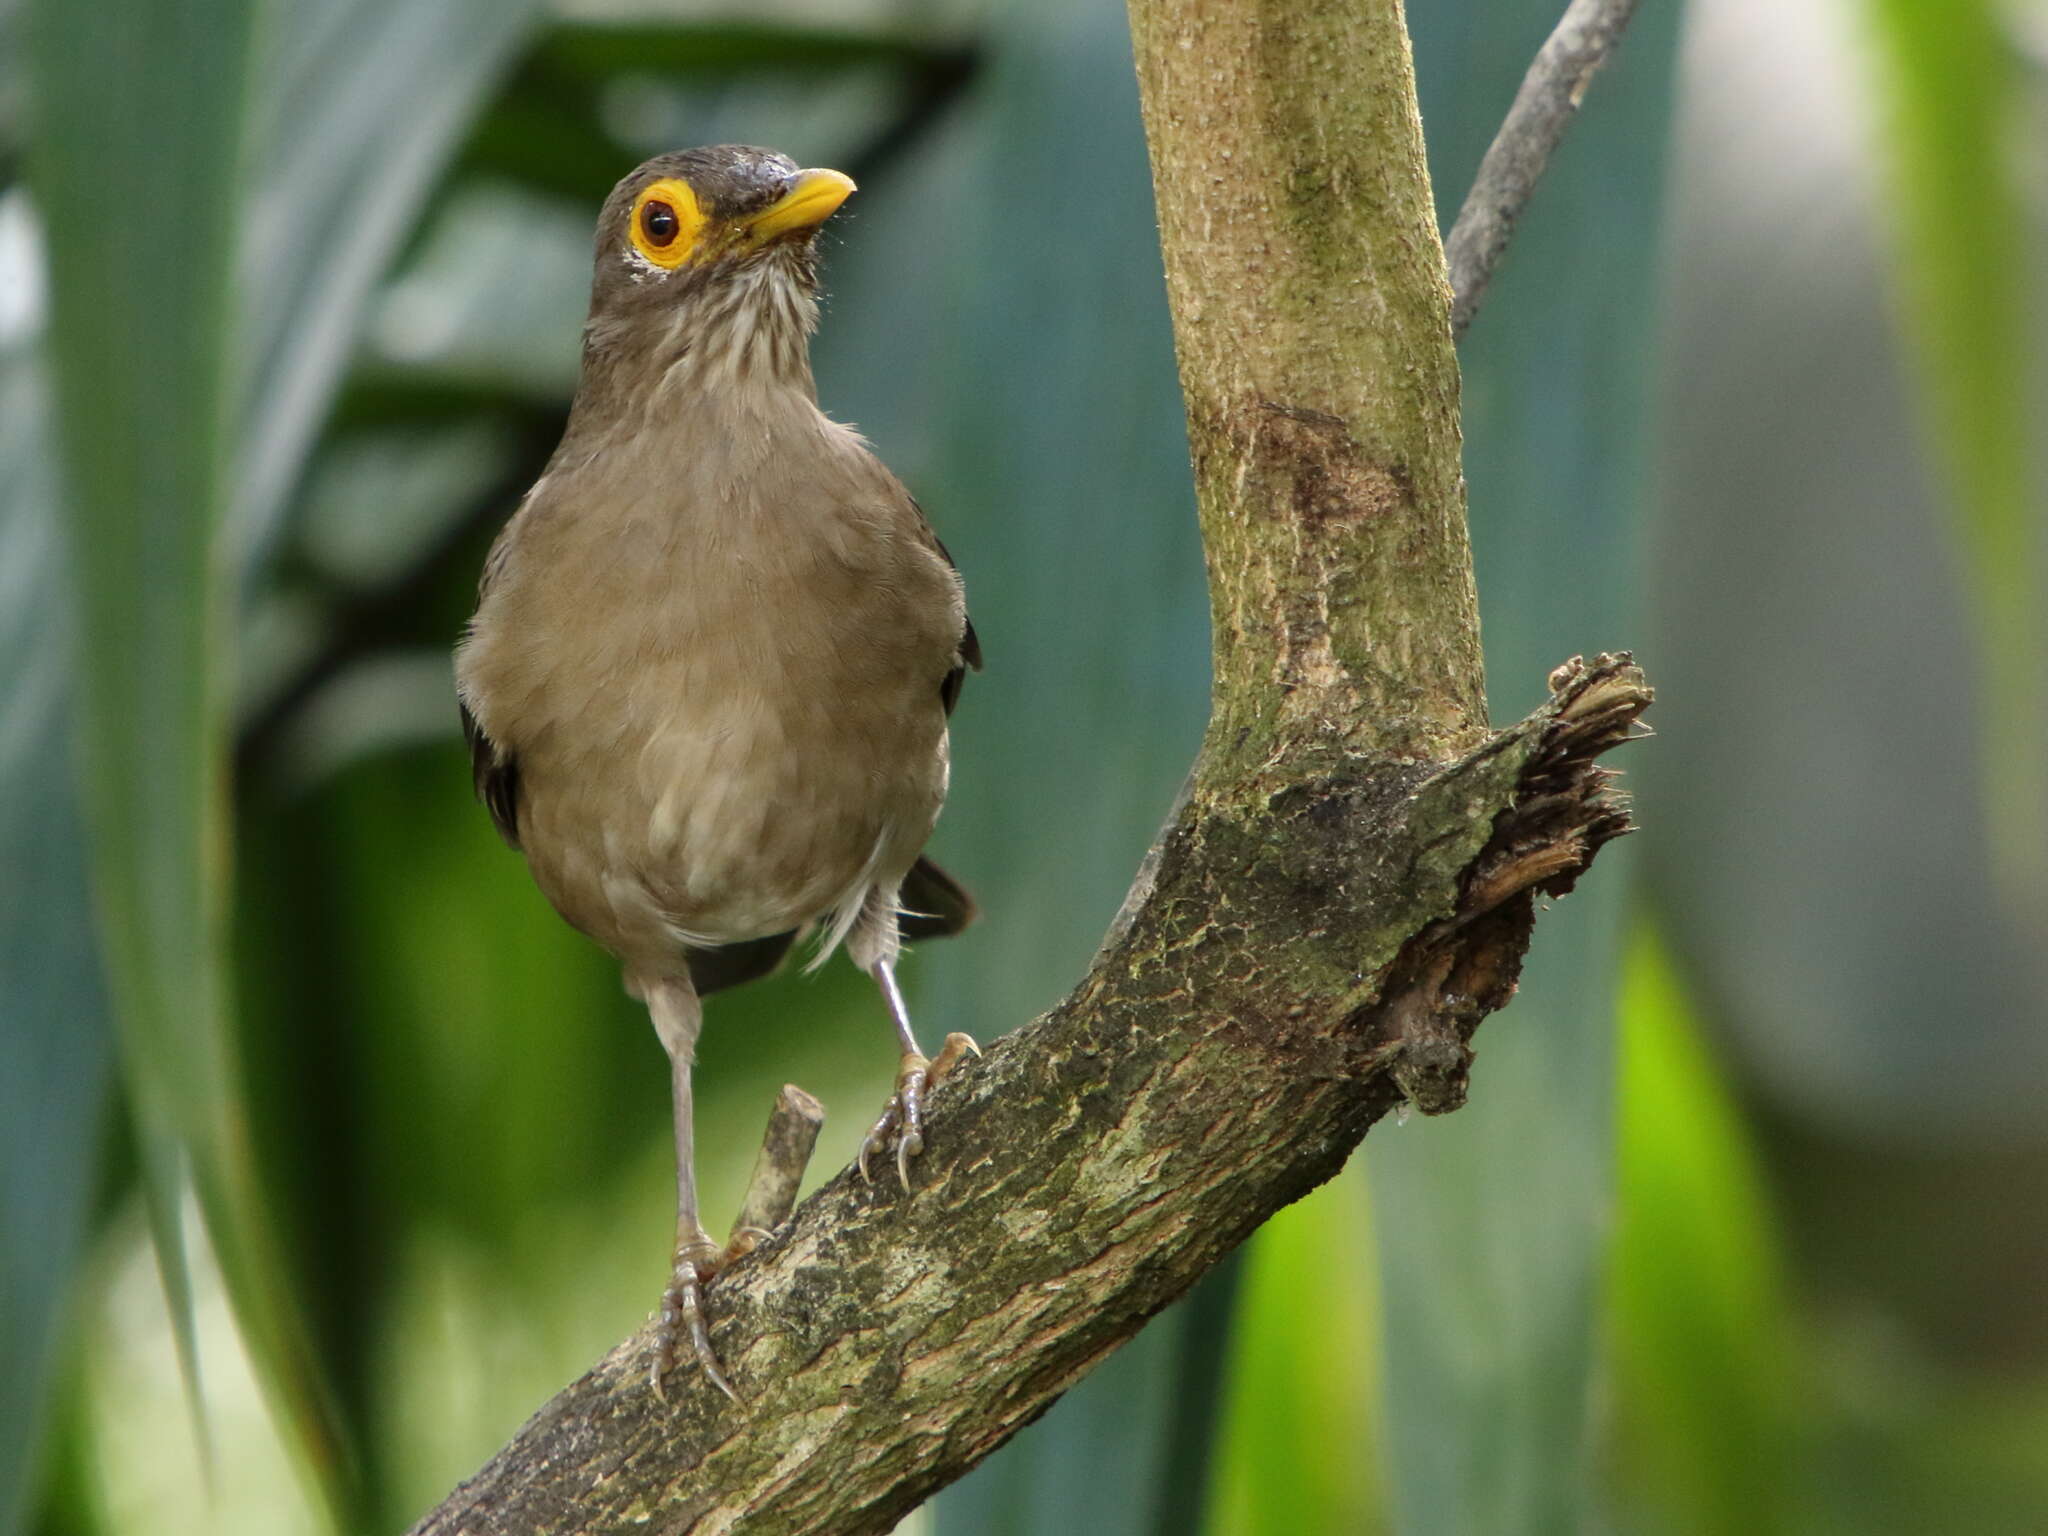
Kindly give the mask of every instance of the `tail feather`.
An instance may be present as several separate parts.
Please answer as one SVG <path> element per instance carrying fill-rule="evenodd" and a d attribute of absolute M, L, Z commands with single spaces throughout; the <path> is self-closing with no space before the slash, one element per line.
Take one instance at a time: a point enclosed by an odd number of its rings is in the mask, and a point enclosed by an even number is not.
<path fill-rule="evenodd" d="M 974 899 L 964 886 L 929 858 L 921 856 L 905 877 L 899 897 L 899 932 L 906 941 L 954 935 L 969 926 L 980 915 Z"/>
<path fill-rule="evenodd" d="M 956 934 L 979 917 L 977 905 L 964 886 L 928 858 L 920 857 L 906 876 L 901 888 L 898 930 L 905 942 Z M 805 931 L 793 930 L 767 937 L 714 947 L 688 950 L 686 958 L 696 992 L 701 997 L 763 976 L 778 968 Z"/>

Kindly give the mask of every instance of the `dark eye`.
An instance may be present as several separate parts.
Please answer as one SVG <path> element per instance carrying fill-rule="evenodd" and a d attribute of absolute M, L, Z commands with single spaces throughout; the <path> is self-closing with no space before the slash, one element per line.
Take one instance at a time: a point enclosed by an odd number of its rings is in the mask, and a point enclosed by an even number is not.
<path fill-rule="evenodd" d="M 680 220 L 674 207 L 665 201 L 651 200 L 642 206 L 640 218 L 643 231 L 649 243 L 657 248 L 666 247 L 677 237 L 680 229 Z"/>

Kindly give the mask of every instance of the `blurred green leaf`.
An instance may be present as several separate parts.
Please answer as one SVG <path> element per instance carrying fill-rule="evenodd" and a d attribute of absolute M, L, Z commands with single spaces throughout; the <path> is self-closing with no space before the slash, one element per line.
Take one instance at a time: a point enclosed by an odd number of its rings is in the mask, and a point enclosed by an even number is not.
<path fill-rule="evenodd" d="M 560 20 L 540 33 L 501 94 L 479 122 L 464 157 L 470 166 L 580 201 L 601 197 L 623 171 L 644 156 L 621 130 L 615 91 L 623 83 L 663 80 L 723 89 L 754 76 L 794 81 L 855 71 L 889 70 L 909 82 L 912 93 L 948 94 L 973 70 L 974 56 L 968 48 L 907 33 L 726 21 L 713 23 Z"/>
<path fill-rule="evenodd" d="M 911 157 L 911 175 L 863 192 L 828 268 L 832 300 L 818 343 L 821 399 L 858 422 L 917 493 L 960 564 L 989 667 L 971 679 L 953 721 L 953 785 L 935 850 L 977 893 L 987 918 L 960 940 L 920 947 L 906 971 L 924 1030 L 1000 1034 L 1056 1000 L 1081 976 L 1191 763 L 1207 710 L 1207 615 L 1180 399 L 1126 25 L 1120 9 L 1088 0 L 1004 6 L 987 35 L 989 66 L 931 149 Z M 1200 1381 L 1223 1299 L 1213 1291 L 1172 1308 L 932 1507 L 939 1532 L 1150 1534 L 1190 1490 L 1174 1485 L 1194 1427 L 1177 1412 L 1183 1384 Z"/>
<path fill-rule="evenodd" d="M 1899 256 L 1897 271 L 1907 330 L 1921 354 L 1918 387 L 1930 427 L 1931 456 L 1944 471 L 1974 594 L 1980 659 L 1980 719 L 1990 856 L 2006 897 L 2036 935 L 2048 931 L 2048 738 L 2042 731 L 2044 668 L 2037 464 L 2039 398 L 2030 310 L 2031 266 L 2025 234 L 2022 71 L 2007 29 L 2019 14 L 1991 0 L 1868 0 L 1892 197 L 1889 201 Z"/>
<path fill-rule="evenodd" d="M 722 77 L 745 71 L 828 72 L 868 63 L 947 68 L 962 56 L 962 50 L 930 36 L 905 32 L 859 31 L 824 25 L 791 26 L 730 20 L 706 23 L 565 20 L 549 28 L 539 39 L 531 57 L 541 66 L 591 83 L 628 73 L 713 74 Z"/>
<path fill-rule="evenodd" d="M 1618 1380 L 1613 1467 L 1622 1502 L 1641 1507 L 1657 1529 L 1679 1536 L 1723 1536 L 1800 1529 L 1793 1500 L 1794 1476 L 1804 1437 L 1799 1405 L 1800 1349 L 1758 1157 L 1662 945 L 1647 933 L 1634 942 L 1623 972 L 1619 1219 L 1612 1257 L 1612 1328 Z"/>
<path fill-rule="evenodd" d="M 1225 1257 L 1179 1304 L 1172 1325 L 1179 1338 L 1168 1368 L 1166 1386 L 1171 1409 L 1165 1431 L 1153 1525 L 1154 1536 L 1182 1536 L 1200 1530 L 1211 1501 L 1217 1451 L 1223 1432 L 1225 1369 L 1234 1319 L 1238 1314 L 1246 1252 L 1242 1248 Z"/>
<path fill-rule="evenodd" d="M 342 1452 L 296 1323 L 262 1206 L 237 1073 L 223 966 L 227 835 L 222 758 L 226 674 L 217 530 L 228 493 L 233 257 L 241 210 L 239 179 L 254 17 L 249 0 L 189 0 L 139 7 L 83 7 L 47 0 L 31 7 L 29 37 L 35 106 L 33 182 L 45 225 L 51 277 L 50 342 L 77 622 L 84 779 L 94 885 L 126 1079 L 167 1278 L 176 1304 L 184 1276 L 175 1238 L 180 1187 L 188 1170 L 250 1339 L 305 1459 L 332 1496 L 341 1481 Z"/>
<path fill-rule="evenodd" d="M 151 340 L 157 372 L 108 351 L 122 339 L 153 333 L 139 314 L 97 311 L 98 331 L 71 345 L 87 367 L 141 376 L 141 388 L 71 410 L 94 410 L 92 472 L 126 457 L 103 444 L 124 430 L 149 438 L 171 465 L 150 487 L 161 500 L 124 524 L 127 566 L 96 529 L 86 542 L 91 583 L 114 606 L 101 627 L 152 617 L 154 631 L 128 663 L 132 689 L 161 702 L 183 739 L 185 794 L 200 798 L 195 819 L 154 810 L 109 836 L 138 859 L 137 826 L 163 837 L 154 855 L 159 886 L 176 880 L 176 861 L 207 886 L 185 909 L 184 950 L 159 956 L 158 986 L 172 989 L 180 968 L 213 964 L 218 943 L 225 829 L 218 822 L 219 640 L 234 591 L 216 585 L 223 570 L 246 580 L 269 547 L 360 328 L 360 314 L 473 115 L 476 100 L 517 46 L 531 6 L 482 1 L 361 0 L 290 6 L 266 34 L 253 93 L 218 86 L 240 80 L 249 18 L 225 9 L 190 18 L 193 36 L 148 63 L 168 100 L 155 103 L 168 122 L 194 129 L 151 146 L 167 160 L 153 168 L 163 188 L 176 188 L 189 220 L 206 226 L 178 265 L 177 293 L 142 292 L 136 306 L 161 318 L 181 299 L 190 312 L 183 357 Z M 260 1369 L 283 1386 L 288 1414 L 332 1492 L 339 1468 L 335 1434 L 316 1429 L 314 1372 L 288 1297 L 284 1266 L 258 1230 L 258 1180 L 218 981 L 188 970 L 176 984 L 176 1021 L 163 1027 L 184 1080 L 160 1085 L 166 1060 L 137 1052 L 134 1078 L 182 1104 L 182 1123 L 142 1132 L 164 1166 L 175 1142 L 191 1155 L 211 1231 Z M 73 149 L 50 180 L 91 252 L 100 250 L 90 215 L 105 206 L 89 160 L 120 160 L 108 138 Z M 122 756 L 147 763 L 150 735 L 175 728 L 121 704 L 108 711 L 129 734 Z M 176 1289 L 174 1199 L 162 1174 L 151 1184 L 168 1277 Z M 98 517 L 132 504 L 133 485 L 83 483 Z M 228 454 L 239 469 L 233 506 L 220 506 Z M 63 130 L 46 125 L 38 154 L 61 154 Z M 220 431 L 234 396 L 246 400 L 238 432 Z M 220 512 L 230 512 L 224 554 L 212 550 Z M 87 82 L 62 82 L 71 99 L 91 100 Z M 182 411 L 182 454 L 166 449 Z M 246 156 L 233 141 L 251 110 Z M 51 241 L 57 260 L 77 260 L 64 240 Z M 241 181 L 243 160 L 255 166 L 254 184 Z"/>
<path fill-rule="evenodd" d="M 667 1087 L 643 1011 L 618 985 L 616 963 L 557 917 L 477 807 L 467 806 L 464 754 L 452 738 L 440 750 L 388 754 L 335 782 L 323 822 L 333 841 L 324 858 L 347 905 L 325 915 L 344 926 L 334 939 L 358 960 L 336 1011 L 362 1021 L 355 1039 L 371 1121 L 357 1175 L 387 1214 L 462 1232 L 478 1249 L 503 1249 L 520 1233 L 522 1214 L 603 1181 L 661 1125 Z M 453 686 L 444 652 L 441 696 L 444 716 Z M 642 1119 L 618 1113 L 623 1097 L 651 1111 Z M 661 1256 L 659 1223 L 648 1246 L 651 1271 Z M 548 1134 L 536 1134 L 535 1116 L 549 1122 Z"/>
<path fill-rule="evenodd" d="M 176 1208 L 169 1167 L 188 1151 L 254 1355 L 285 1394 L 287 1412 L 330 1486 L 339 1458 L 291 1319 L 283 1270 L 259 1227 L 259 1198 L 217 969 L 225 832 L 218 819 L 220 569 L 248 572 L 267 548 L 355 340 L 364 301 L 412 226 L 482 91 L 525 32 L 530 5 L 364 0 L 351 5 L 295 4 L 269 38 L 250 136 L 258 184 L 246 202 L 238 173 L 250 26 L 246 8 L 227 4 L 152 12 L 154 32 L 135 33 L 123 15 L 50 6 L 39 24 L 45 99 L 63 104 L 38 125 L 39 187 L 52 204 L 59 351 L 94 673 L 90 718 L 103 887 L 112 888 L 110 927 L 133 951 L 113 957 L 117 982 L 133 990 L 128 1054 L 158 1215 Z M 94 166 L 137 165 L 187 241 L 137 266 L 103 238 L 104 191 Z M 226 414 L 236 392 L 246 397 L 228 560 L 213 550 L 216 520 L 225 508 Z M 240 377 L 232 363 L 229 272 L 239 251 L 251 349 Z M 163 99 L 116 89 L 130 112 L 104 113 L 92 105 L 125 70 L 147 74 Z M 157 1222 L 173 1292 L 180 1286 L 173 1217 Z M 147 336 L 155 368 L 136 368 L 127 342 Z M 92 290 L 110 290 L 127 303 L 101 304 Z M 128 203 L 139 220 L 165 211 Z"/>
<path fill-rule="evenodd" d="M 12 873 L 0 883 L 0 1153 L 0 1384 L 0 1536 L 18 1530 L 31 1496 L 66 1304 L 84 1237 L 106 1121 L 113 1066 L 71 760 L 72 656 L 42 383 L 22 343 L 0 354 L 0 577 L 0 747 L 0 868 Z"/>
<path fill-rule="evenodd" d="M 2004 1247 L 1998 1195 L 1961 1155 L 2041 1143 L 2048 1066 L 2041 931 L 2027 927 L 1991 870 L 1987 843 L 1980 630 L 1965 565 L 1913 407 L 1917 368 L 1893 318 L 1875 135 L 1884 110 L 1872 99 L 1866 11 L 1748 1 L 1695 11 L 1679 90 L 1690 103 L 1675 154 L 1658 430 L 1655 559 L 1647 574 L 1647 658 L 1674 708 L 1656 722 L 1661 739 L 1635 762 L 1647 828 L 1638 850 L 1671 947 L 1702 990 L 1757 1102 L 1801 1127 L 1785 1190 L 1800 1230 L 1846 1209 L 1827 1173 L 1894 1156 L 1938 1162 L 1955 1182 L 1939 1205 L 1949 1263 L 1976 1274 L 1967 1228 Z M 1867 1241 L 1813 1247 L 1871 1282 L 1903 1254 L 1889 1230 L 1928 1198 L 1896 1177 L 1862 1178 L 1845 1206 L 1867 1217 Z M 1944 1285 L 1927 1288 L 1925 1317 L 1983 1317 Z M 1772 48 L 1754 45 L 1765 12 L 1786 20 Z M 2048 732 L 2048 713 L 2007 703 L 1996 708 Z"/>
<path fill-rule="evenodd" d="M 532 1212 L 571 1183 L 588 1198 L 615 1179 L 622 1152 L 660 1124 L 623 1111 L 619 1063 L 650 1043 L 604 956 L 554 916 L 470 799 L 460 746 L 446 730 L 444 747 L 368 757 L 292 799 L 247 808 L 240 966 L 246 992 L 252 1066 L 269 1091 L 256 1111 L 277 1184 L 290 1194 L 289 1219 L 311 1310 L 362 1456 L 362 1529 L 398 1529 L 417 1513 L 421 1490 L 402 1483 L 423 1427 L 396 1434 L 387 1377 L 407 1367 L 450 1374 L 454 1403 L 424 1443 L 461 1456 L 456 1464 L 425 1456 L 441 1492 L 487 1450 L 470 1432 L 508 1434 L 547 1388 L 519 1372 L 520 1395 L 473 1400 L 486 1362 L 452 1357 L 392 1360 L 392 1319 L 455 1308 L 479 1321 L 470 1334 L 491 1352 L 556 1358 L 522 1336 L 546 1253 L 546 1227 Z M 497 1275 L 496 1288 L 406 1296 L 423 1240 L 457 1256 L 461 1275 Z M 446 721 L 452 689 L 444 647 L 418 677 Z M 662 1224 L 650 1227 L 646 1308 L 658 1290 Z M 658 1070 L 647 1074 L 644 1097 L 653 1110 L 665 1085 Z M 597 1313 L 616 1339 L 631 1317 Z"/>
<path fill-rule="evenodd" d="M 1241 1305 L 1230 1337 L 1224 1417 L 1211 1474 L 1207 1536 L 1297 1536 L 1310 1532 L 1366 1536 L 1386 1529 L 1381 1468 L 1362 1448 L 1374 1444 L 1378 1383 L 1377 1304 L 1363 1170 L 1355 1161 L 1345 1174 L 1268 1220 L 1249 1244 Z"/>
<path fill-rule="evenodd" d="M 85 1450 L 89 1440 L 83 1426 L 86 1405 L 82 1376 L 75 1371 L 61 1372 L 48 1409 L 51 1422 L 48 1434 L 49 1453 L 44 1459 L 42 1486 L 22 1488 L 19 1492 L 37 1494 L 31 1522 L 27 1528 L 36 1536 L 104 1536 L 104 1524 L 98 1517 Z M 106 1064 L 111 1074 L 111 1050 Z"/>
<path fill-rule="evenodd" d="M 290 0 L 261 68 L 251 145 L 257 173 L 240 253 L 248 342 L 232 535 L 243 579 L 270 546 L 359 336 L 365 306 L 434 191 L 487 88 L 497 80 L 529 29 L 537 4 L 528 0 Z"/>
<path fill-rule="evenodd" d="M 1383 1300 L 1385 1446 L 1393 1528 L 1474 1536 L 1585 1530 L 1595 1523 L 1591 1483 L 1598 1311 L 1612 1194 L 1613 1007 L 1628 859 L 1609 852 L 1597 878 L 1541 918 L 1514 1003 L 1478 1035 L 1469 1105 L 1447 1119 L 1379 1126 L 1366 1142 Z M 1525 214 L 1488 298 L 1463 346 L 1466 470 L 1491 701 L 1496 717 L 1517 717 L 1540 698 L 1549 668 L 1571 654 L 1631 644 L 1640 630 L 1633 598 L 1646 462 L 1654 271 L 1677 6 L 1646 6 L 1595 85 Z M 1560 15 L 1557 0 L 1517 0 L 1411 8 L 1421 99 L 1440 217 L 1448 223 L 1530 60 Z"/>
<path fill-rule="evenodd" d="M 22 56 L 23 6 L 20 0 L 0 0 L 0 187 L 10 186 L 20 174 L 19 160 L 24 138 L 23 131 L 25 84 Z"/>

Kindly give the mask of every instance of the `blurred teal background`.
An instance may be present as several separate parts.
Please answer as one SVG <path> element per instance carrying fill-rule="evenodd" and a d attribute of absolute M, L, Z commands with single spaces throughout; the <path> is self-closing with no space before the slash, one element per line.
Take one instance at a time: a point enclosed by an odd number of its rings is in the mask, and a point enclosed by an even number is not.
<path fill-rule="evenodd" d="M 652 1307 L 664 1268 L 670 1177 L 663 1059 L 609 961 L 557 920 L 471 800 L 447 665 L 490 536 L 551 449 L 572 389 L 594 210 L 610 182 L 649 152 L 719 139 L 767 143 L 862 183 L 829 233 L 819 392 L 912 485 L 961 563 L 989 660 L 956 716 L 955 789 L 935 849 L 977 889 L 988 920 L 908 966 L 924 1030 L 1001 1034 L 1056 999 L 1084 969 L 1201 736 L 1207 612 L 1127 30 L 1111 0 L 760 3 L 742 10 L 618 0 L 0 0 L 0 1533 L 397 1531 Z M 2048 744 L 2040 433 L 2048 11 L 2038 0 L 1649 0 L 1554 163 L 1462 352 L 1472 519 L 1495 714 L 1519 715 L 1569 653 L 1632 646 L 1658 686 L 1657 740 L 1626 761 L 1644 829 L 1542 923 L 1520 999 L 1486 1027 L 1467 1111 L 1377 1128 L 1359 1157 L 913 1525 L 951 1533 L 2037 1532 L 2048 1524 Z M 817 1174 L 842 1166 L 894 1069 L 887 1031 L 861 979 L 839 966 L 720 997 L 703 1045 L 699 1135 L 707 1209 L 733 1210 L 776 1086 L 798 1081 L 830 1105 Z M 1436 193 L 1446 222 L 1561 0 L 1436 0 L 1411 16 Z"/>

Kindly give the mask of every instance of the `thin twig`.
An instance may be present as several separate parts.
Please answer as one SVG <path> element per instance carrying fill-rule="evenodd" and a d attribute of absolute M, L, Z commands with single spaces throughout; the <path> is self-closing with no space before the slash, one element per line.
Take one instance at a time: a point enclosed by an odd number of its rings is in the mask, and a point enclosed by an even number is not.
<path fill-rule="evenodd" d="M 1501 127 L 1488 150 L 1445 244 L 1453 291 L 1452 332 L 1461 339 L 1479 307 L 1520 214 L 1576 111 L 1592 78 L 1610 54 L 1635 11 L 1637 0 L 1572 0 L 1562 19 L 1536 56 Z"/>

